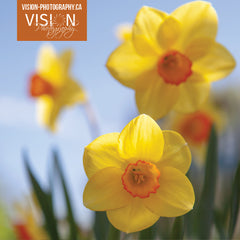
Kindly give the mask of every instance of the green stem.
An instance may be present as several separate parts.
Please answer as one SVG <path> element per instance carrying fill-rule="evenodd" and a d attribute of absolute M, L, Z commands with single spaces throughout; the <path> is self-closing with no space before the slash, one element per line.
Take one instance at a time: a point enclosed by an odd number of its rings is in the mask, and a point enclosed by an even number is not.
<path fill-rule="evenodd" d="M 139 234 L 139 240 L 150 240 L 154 239 L 154 238 L 156 234 L 156 228 L 154 224 L 153 226 L 141 231 Z"/>
<path fill-rule="evenodd" d="M 109 225 L 109 229 L 108 236 L 107 240 L 119 240 L 120 238 L 120 231 L 110 224 Z"/>

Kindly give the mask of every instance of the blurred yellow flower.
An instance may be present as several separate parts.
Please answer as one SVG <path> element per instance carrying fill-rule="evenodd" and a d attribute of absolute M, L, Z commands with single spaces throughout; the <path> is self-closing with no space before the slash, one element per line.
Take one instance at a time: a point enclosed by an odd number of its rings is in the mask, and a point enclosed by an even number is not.
<path fill-rule="evenodd" d="M 160 216 L 169 217 L 173 217 L 185 214 L 193 208 L 195 198 L 193 189 L 191 183 L 185 175 L 189 168 L 191 163 L 191 155 L 188 146 L 182 137 L 177 133 L 173 131 L 162 131 L 155 121 L 150 117 L 146 115 L 140 115 L 127 124 L 121 133 L 111 133 L 101 136 L 88 145 L 85 149 L 83 160 L 85 171 L 89 179 L 83 194 L 83 202 L 86 207 L 95 211 L 107 211 L 107 215 L 110 222 L 118 229 L 127 233 L 139 231 L 151 226 L 158 220 Z"/>
<path fill-rule="evenodd" d="M 116 35 L 119 40 L 123 42 L 131 39 L 132 35 L 132 24 L 128 23 L 121 23 L 123 24 L 119 24 L 116 29 Z"/>
<path fill-rule="evenodd" d="M 32 193 L 32 198 L 34 206 L 34 209 L 30 206 L 25 207 L 20 204 L 19 203 L 15 205 L 15 207 L 20 216 L 21 220 L 21 221 L 14 224 L 15 230 L 17 234 L 19 239 L 28 240 L 48 240 L 49 238 L 46 232 L 40 222 L 41 215 L 40 214 L 40 210 L 34 195 Z"/>
<path fill-rule="evenodd" d="M 225 124 L 226 116 L 222 110 L 217 106 L 213 99 L 208 99 L 200 108 L 199 110 L 193 113 L 189 114 L 173 114 L 167 121 L 171 123 L 166 125 L 167 127 L 174 130 L 178 132 L 185 138 L 194 154 L 195 159 L 196 159 L 198 164 L 202 164 L 204 162 L 207 148 L 208 141 L 212 124 L 215 124 L 218 130 L 222 130 Z"/>
<path fill-rule="evenodd" d="M 148 114 L 155 119 L 159 119 L 173 109 L 179 112 L 191 113 L 197 110 L 207 97 L 209 93 L 210 83 L 226 77 L 235 68 L 235 60 L 225 47 L 215 41 L 217 30 L 217 15 L 210 3 L 202 1 L 194 1 L 181 6 L 170 14 L 145 6 L 138 13 L 133 26 L 131 39 L 122 43 L 110 56 L 106 65 L 112 76 L 118 80 L 122 84 L 135 90 L 135 97 L 139 112 Z"/>
<path fill-rule="evenodd" d="M 38 56 L 36 73 L 32 76 L 29 89 L 31 96 L 38 98 L 38 103 L 37 107 L 38 119 L 40 123 L 48 128 L 53 131 L 56 129 L 56 122 L 57 118 L 64 107 L 71 106 L 78 103 L 82 103 L 86 101 L 86 95 L 83 89 L 72 77 L 69 72 L 70 67 L 72 59 L 72 51 L 68 50 L 64 52 L 58 56 L 51 45 L 43 45 L 41 48 Z"/>
<path fill-rule="evenodd" d="M 29 233 L 28 232 L 28 231 L 25 224 L 20 223 L 16 223 L 15 225 L 14 223 L 14 226 L 16 237 L 18 240 L 32 240 L 32 239 Z"/>

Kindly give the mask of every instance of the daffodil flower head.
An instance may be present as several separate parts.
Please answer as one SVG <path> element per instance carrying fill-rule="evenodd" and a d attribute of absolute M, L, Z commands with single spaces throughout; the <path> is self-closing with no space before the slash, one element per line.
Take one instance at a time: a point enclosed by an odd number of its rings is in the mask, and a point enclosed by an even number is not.
<path fill-rule="evenodd" d="M 182 137 L 177 133 L 173 131 L 162 131 L 156 122 L 149 116 L 142 114 L 128 123 L 121 133 L 112 133 L 101 136 L 96 139 L 85 148 L 83 160 L 85 171 L 89 179 L 84 191 L 83 198 L 83 202 L 86 207 L 95 211 L 106 211 L 109 221 L 118 229 L 127 233 L 139 231 L 151 226 L 158 220 L 160 216 L 169 217 L 174 217 L 182 215 L 190 211 L 193 207 L 195 199 L 193 188 L 189 180 L 185 175 L 189 168 L 191 163 L 191 155 L 188 146 Z"/>
<path fill-rule="evenodd" d="M 14 207 L 16 208 L 16 210 L 20 216 L 21 219 L 20 222 L 15 223 L 14 226 L 16 232 L 19 237 L 19 239 L 24 239 L 45 240 L 49 240 L 49 238 L 44 228 L 41 223 L 41 212 L 38 203 L 34 194 L 32 194 L 31 197 L 32 199 L 33 207 L 28 205 L 29 206 L 24 206 L 24 205 L 20 203 L 16 203 Z M 25 200 L 29 200 L 28 198 Z"/>
<path fill-rule="evenodd" d="M 14 227 L 16 238 L 20 240 L 26 240 L 31 239 L 31 237 L 27 230 L 26 225 L 21 223 L 17 223 L 12 227 Z"/>
<path fill-rule="evenodd" d="M 185 138 L 192 142 L 194 144 L 200 144 L 208 141 L 209 136 L 212 124 L 213 124 L 213 120 L 210 115 L 203 111 L 197 111 L 196 113 L 190 114 L 186 116 L 185 117 L 180 124 L 179 129 L 182 135 L 185 135 Z"/>
<path fill-rule="evenodd" d="M 209 138 L 212 125 L 214 124 L 219 132 L 221 132 L 226 124 L 226 116 L 224 112 L 219 108 L 212 98 L 209 98 L 199 109 L 199 110 L 193 113 L 189 114 L 173 114 L 167 121 L 169 122 L 168 127 L 178 132 L 185 138 L 189 145 L 194 155 L 198 165 L 202 165 L 204 162 Z"/>
<path fill-rule="evenodd" d="M 45 126 L 53 131 L 56 129 L 56 122 L 58 117 L 60 113 L 64 107 L 71 106 L 78 103 L 82 103 L 86 101 L 86 95 L 83 89 L 72 77 L 69 72 L 70 67 L 72 59 L 72 51 L 67 50 L 58 56 L 54 49 L 51 45 L 43 45 L 40 50 L 37 61 L 37 68 L 35 73 L 31 76 L 29 90 L 31 96 L 38 99 L 37 110 L 38 116 L 38 120 L 40 124 Z"/>
<path fill-rule="evenodd" d="M 235 66 L 235 60 L 226 48 L 220 44 L 216 42 L 217 29 L 218 21 L 216 12 L 210 3 L 202 1 L 194 1 L 181 6 L 169 14 L 150 7 L 146 7 L 141 8 L 137 15 L 133 26 L 131 39 L 122 43 L 117 49 L 113 51 L 108 60 L 106 65 L 110 73 L 122 84 L 135 90 L 135 96 L 138 109 L 140 113 L 145 113 L 156 119 L 163 117 L 171 110 L 176 110 L 177 112 L 190 113 L 196 111 L 202 103 L 206 100 L 209 93 L 211 82 L 219 80 L 231 73 Z"/>

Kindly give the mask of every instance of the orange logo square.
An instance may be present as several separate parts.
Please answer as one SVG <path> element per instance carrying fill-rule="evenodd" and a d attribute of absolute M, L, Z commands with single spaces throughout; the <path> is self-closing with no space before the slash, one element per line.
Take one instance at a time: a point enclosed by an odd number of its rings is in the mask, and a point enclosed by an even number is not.
<path fill-rule="evenodd" d="M 87 41 L 87 0 L 58 0 L 60 1 L 52 0 L 17 0 L 17 40 L 20 41 Z"/>

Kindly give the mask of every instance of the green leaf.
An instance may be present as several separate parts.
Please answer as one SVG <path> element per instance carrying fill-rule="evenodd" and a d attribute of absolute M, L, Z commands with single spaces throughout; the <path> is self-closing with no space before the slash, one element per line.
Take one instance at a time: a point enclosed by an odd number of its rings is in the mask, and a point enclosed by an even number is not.
<path fill-rule="evenodd" d="M 109 222 L 108 220 L 105 212 L 95 212 L 95 217 L 94 228 L 94 232 L 96 240 L 102 240 L 107 239 L 107 234 L 109 226 Z"/>
<path fill-rule="evenodd" d="M 53 151 L 54 164 L 61 181 L 61 183 L 64 193 L 65 201 L 68 213 L 68 217 L 67 217 L 70 229 L 70 240 L 74 240 L 78 239 L 78 234 L 77 225 L 74 218 L 73 212 L 69 195 L 67 187 L 65 178 L 63 172 L 58 155 L 56 150 Z"/>
<path fill-rule="evenodd" d="M 120 238 L 120 231 L 117 229 L 111 224 L 109 224 L 109 227 L 108 236 L 107 240 L 119 240 Z"/>
<path fill-rule="evenodd" d="M 238 214 L 239 210 L 240 194 L 240 163 L 239 161 L 236 173 L 234 178 L 232 190 L 231 204 L 230 207 L 230 217 L 228 233 L 229 239 L 232 239 L 237 221 Z"/>
<path fill-rule="evenodd" d="M 196 185 L 198 177 L 195 176 L 198 174 L 199 168 L 193 160 L 190 168 L 186 175 L 192 184 L 194 189 L 195 195 L 195 205 L 192 211 L 191 211 L 187 213 L 183 216 L 184 220 L 184 235 L 187 239 L 191 239 L 194 233 L 194 218 L 197 206 L 197 199 L 199 199 L 199 194 L 197 190 Z"/>
<path fill-rule="evenodd" d="M 195 214 L 195 225 L 194 225 L 196 233 L 199 239 L 209 239 L 213 222 L 214 203 L 216 186 L 217 172 L 218 167 L 217 146 L 217 136 L 216 131 L 214 126 L 212 126 L 208 146 L 205 167 L 205 175 L 203 187 L 199 203 L 197 210 Z"/>
<path fill-rule="evenodd" d="M 54 193 L 54 181 L 52 172 L 49 171 L 48 180 L 49 178 L 49 188 L 47 193 L 48 195 L 50 206 L 51 209 L 54 209 L 53 195 Z"/>
<path fill-rule="evenodd" d="M 28 175 L 30 181 L 36 197 L 38 201 L 40 207 L 43 213 L 45 221 L 46 227 L 46 229 L 51 239 L 52 240 L 60 240 L 57 228 L 57 222 L 55 218 L 54 213 L 51 202 L 51 194 L 47 193 L 44 192 L 44 191 L 38 182 L 36 178 L 33 173 L 29 164 L 28 158 L 25 152 L 24 151 L 23 156 L 24 162 Z"/>
<path fill-rule="evenodd" d="M 180 216 L 181 217 L 176 217 L 174 223 L 172 232 L 171 239 L 179 239 L 179 240 L 183 239 L 184 235 L 184 218 Z"/>
<path fill-rule="evenodd" d="M 160 217 L 160 218 L 156 224 L 156 228 L 157 234 L 160 238 L 160 239 L 164 239 L 165 240 L 170 239 L 172 223 L 172 218 L 162 217 Z"/>
<path fill-rule="evenodd" d="M 223 240 L 226 239 L 226 236 L 224 228 L 224 219 L 223 215 L 219 210 L 215 210 L 214 213 L 214 222 L 219 235 L 219 238 Z"/>
<path fill-rule="evenodd" d="M 142 240 L 153 240 L 155 238 L 156 234 L 156 226 L 154 223 L 154 225 L 144 230 L 140 231 L 139 235 L 139 239 Z"/>

